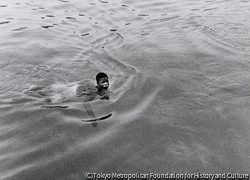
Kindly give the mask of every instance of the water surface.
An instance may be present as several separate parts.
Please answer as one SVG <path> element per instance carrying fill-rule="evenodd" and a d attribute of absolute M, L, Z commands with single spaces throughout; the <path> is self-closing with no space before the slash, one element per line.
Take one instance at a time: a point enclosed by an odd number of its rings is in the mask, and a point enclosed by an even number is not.
<path fill-rule="evenodd" d="M 1 33 L 0 50 L 0 109 L 1 113 L 0 117 L 0 179 L 83 179 L 86 172 L 105 173 L 186 173 L 250 173 L 250 153 L 249 134 L 250 76 L 249 72 L 250 38 L 249 2 L 244 0 L 178 1 L 149 0 L 143 1 L 119 0 L 115 1 L 87 0 L 83 2 L 78 0 L 52 0 L 47 2 L 39 0 L 35 1 L 23 0 L 1 0 L 0 5 L 0 28 Z M 108 101 L 97 99 L 90 103 L 93 111 L 97 117 L 112 113 L 111 117 L 95 124 L 81 122 L 89 117 L 83 105 L 82 99 L 68 98 L 55 102 L 46 102 L 42 97 L 25 93 L 33 85 L 48 87 L 57 84 L 68 84 L 86 80 L 95 83 L 95 75 L 102 70 L 110 76 L 110 89 L 112 93 Z"/>

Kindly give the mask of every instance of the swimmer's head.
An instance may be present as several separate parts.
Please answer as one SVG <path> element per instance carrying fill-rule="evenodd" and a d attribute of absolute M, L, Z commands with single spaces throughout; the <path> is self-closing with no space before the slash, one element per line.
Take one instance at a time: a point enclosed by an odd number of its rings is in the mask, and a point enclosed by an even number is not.
<path fill-rule="evenodd" d="M 109 86 L 109 83 L 107 74 L 106 74 L 102 72 L 101 72 L 97 74 L 96 78 L 97 84 L 99 89 L 101 90 L 105 89 L 103 90 L 107 90 Z"/>

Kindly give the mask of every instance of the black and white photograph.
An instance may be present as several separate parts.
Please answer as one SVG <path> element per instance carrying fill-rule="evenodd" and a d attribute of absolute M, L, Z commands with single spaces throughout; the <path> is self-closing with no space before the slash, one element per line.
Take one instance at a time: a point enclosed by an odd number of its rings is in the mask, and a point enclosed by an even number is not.
<path fill-rule="evenodd" d="M 250 170 L 250 0 L 244 0 L 30 0 L 0 0 L 0 180 L 249 180 Z"/>

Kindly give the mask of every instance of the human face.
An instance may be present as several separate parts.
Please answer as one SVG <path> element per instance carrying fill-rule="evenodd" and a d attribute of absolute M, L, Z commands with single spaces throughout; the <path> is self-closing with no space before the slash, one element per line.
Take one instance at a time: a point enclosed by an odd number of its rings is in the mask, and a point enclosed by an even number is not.
<path fill-rule="evenodd" d="M 109 84 L 108 77 L 103 77 L 105 78 L 100 78 L 98 83 L 98 87 L 101 89 L 103 89 L 107 90 L 109 86 Z"/>

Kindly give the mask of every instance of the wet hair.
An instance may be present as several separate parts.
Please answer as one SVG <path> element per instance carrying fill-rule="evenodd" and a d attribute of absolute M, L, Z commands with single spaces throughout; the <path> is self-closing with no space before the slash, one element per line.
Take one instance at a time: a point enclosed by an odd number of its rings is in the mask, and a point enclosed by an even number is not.
<path fill-rule="evenodd" d="M 100 79 L 103 78 L 108 77 L 107 74 L 106 74 L 102 72 L 101 72 L 96 75 L 96 80 L 98 83 Z"/>

